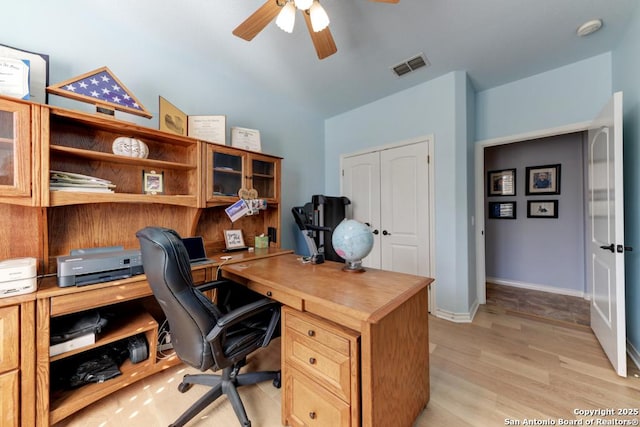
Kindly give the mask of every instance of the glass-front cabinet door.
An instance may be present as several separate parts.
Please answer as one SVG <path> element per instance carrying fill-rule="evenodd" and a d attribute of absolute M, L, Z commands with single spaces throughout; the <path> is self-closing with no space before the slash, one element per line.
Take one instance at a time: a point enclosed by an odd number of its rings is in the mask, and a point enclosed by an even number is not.
<path fill-rule="evenodd" d="M 266 199 L 268 203 L 279 202 L 279 184 L 280 158 L 271 156 L 248 152 L 234 148 L 207 143 L 206 148 L 207 175 L 206 190 L 206 203 L 232 203 L 238 200 L 240 190 L 256 190 L 258 198 Z"/>
<path fill-rule="evenodd" d="M 270 157 L 255 155 L 250 155 L 251 166 L 250 177 L 250 187 L 256 190 L 259 198 L 266 199 L 271 202 L 277 201 L 279 195 L 277 194 L 278 184 L 279 159 L 275 159 Z"/>
<path fill-rule="evenodd" d="M 245 187 L 246 174 L 244 157 L 245 153 L 232 150 L 212 144 L 206 144 L 207 168 L 207 177 L 206 188 L 207 190 L 206 201 L 233 201 L 237 200 L 240 189 Z"/>
<path fill-rule="evenodd" d="M 234 155 L 225 153 L 213 152 L 213 159 L 214 166 L 213 175 L 213 196 L 238 196 L 238 192 L 243 187 L 244 177 L 242 160 L 242 156 Z"/>
<path fill-rule="evenodd" d="M 0 196 L 30 196 L 30 152 L 31 142 L 30 119 L 30 105 L 0 99 Z"/>

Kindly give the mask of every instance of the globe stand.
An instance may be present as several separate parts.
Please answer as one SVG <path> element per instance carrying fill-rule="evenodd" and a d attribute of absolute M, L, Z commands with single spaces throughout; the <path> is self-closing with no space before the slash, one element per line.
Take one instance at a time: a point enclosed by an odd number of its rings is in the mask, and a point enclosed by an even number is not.
<path fill-rule="evenodd" d="M 350 272 L 360 273 L 365 272 L 365 268 L 362 265 L 362 260 L 347 260 L 346 262 L 345 260 L 345 265 L 342 269 L 343 271 Z"/>

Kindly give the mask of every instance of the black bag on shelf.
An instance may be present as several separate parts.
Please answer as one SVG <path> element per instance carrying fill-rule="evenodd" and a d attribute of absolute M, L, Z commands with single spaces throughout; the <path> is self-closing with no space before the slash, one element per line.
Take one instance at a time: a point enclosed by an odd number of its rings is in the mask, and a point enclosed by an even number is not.
<path fill-rule="evenodd" d="M 67 341 L 71 339 L 91 333 L 99 333 L 108 323 L 107 318 L 103 317 L 98 311 L 95 310 L 58 317 L 51 320 L 50 345 L 52 345 Z"/>
<path fill-rule="evenodd" d="M 129 351 L 126 340 L 122 340 L 118 342 L 81 353 L 55 362 L 51 364 L 51 390 L 58 390 L 73 389 L 89 383 L 99 383 L 121 375 L 119 367 L 129 356 Z"/>

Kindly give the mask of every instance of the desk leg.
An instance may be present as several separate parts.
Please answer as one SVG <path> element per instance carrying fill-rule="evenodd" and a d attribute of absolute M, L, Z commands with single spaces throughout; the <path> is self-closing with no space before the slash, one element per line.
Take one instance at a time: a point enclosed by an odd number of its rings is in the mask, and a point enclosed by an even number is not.
<path fill-rule="evenodd" d="M 380 427 L 389 426 L 410 427 L 429 401 L 429 355 L 428 312 L 428 292 L 426 287 L 374 324 L 363 324 L 361 341 L 362 409 L 362 427 Z"/>
<path fill-rule="evenodd" d="M 50 426 L 49 405 L 50 372 L 49 361 L 50 327 L 50 303 L 49 299 L 38 299 L 36 309 L 36 415 L 37 427 L 46 427 Z"/>
<path fill-rule="evenodd" d="M 21 397 L 22 401 L 21 408 L 21 425 L 26 426 L 35 425 L 35 355 L 33 350 L 33 346 L 35 342 L 35 301 L 30 301 L 22 304 L 21 313 L 21 369 Z"/>

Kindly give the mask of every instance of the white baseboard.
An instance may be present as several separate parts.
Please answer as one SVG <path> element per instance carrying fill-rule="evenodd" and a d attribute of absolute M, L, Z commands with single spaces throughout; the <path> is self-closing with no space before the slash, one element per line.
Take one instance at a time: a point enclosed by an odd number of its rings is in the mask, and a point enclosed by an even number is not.
<path fill-rule="evenodd" d="M 477 311 L 478 307 L 478 303 L 476 302 L 468 313 L 457 313 L 437 308 L 434 313 L 436 317 L 447 320 L 457 323 L 471 323 Z"/>
<path fill-rule="evenodd" d="M 635 348 L 631 342 L 627 340 L 627 353 L 634 363 L 639 370 L 640 368 L 640 352 Z"/>
<path fill-rule="evenodd" d="M 577 297 L 583 298 L 590 301 L 590 296 L 581 291 L 553 287 L 545 285 L 534 284 L 530 283 L 507 280 L 491 277 L 486 277 L 486 281 L 499 285 L 509 286 L 519 288 L 545 292 Z"/>

